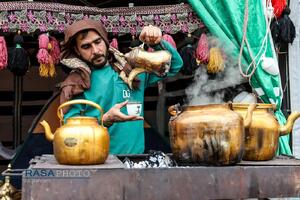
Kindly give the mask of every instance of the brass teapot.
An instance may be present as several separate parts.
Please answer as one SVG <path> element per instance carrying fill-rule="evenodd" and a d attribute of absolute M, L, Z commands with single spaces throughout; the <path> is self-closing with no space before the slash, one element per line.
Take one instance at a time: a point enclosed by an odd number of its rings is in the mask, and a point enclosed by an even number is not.
<path fill-rule="evenodd" d="M 274 115 L 275 105 L 271 104 L 262 104 L 257 104 L 253 112 L 251 123 L 250 127 L 245 129 L 245 151 L 243 156 L 243 160 L 257 161 L 261 161 L 270 160 L 275 156 L 278 144 L 279 137 L 287 134 L 292 131 L 292 128 L 295 120 L 300 116 L 300 112 L 293 112 L 288 118 L 286 126 L 280 126 L 277 120 Z M 247 108 L 250 104 L 233 103 L 233 110 L 238 113 L 245 117 L 247 112 Z"/>
<path fill-rule="evenodd" d="M 134 68 L 138 68 L 142 69 L 147 72 L 152 72 L 158 75 L 159 76 L 165 76 L 166 74 L 169 70 L 170 69 L 171 55 L 168 51 L 164 50 L 162 50 L 151 52 L 145 51 L 143 47 L 139 46 L 134 48 L 129 52 L 124 55 L 128 63 Z"/>
<path fill-rule="evenodd" d="M 80 99 L 65 102 L 58 107 L 57 114 L 59 118 L 61 123 L 61 127 L 56 130 L 54 134 L 51 131 L 49 124 L 45 120 L 39 123 L 44 127 L 46 137 L 49 141 L 53 141 L 53 145 L 54 155 L 58 163 L 62 164 L 79 165 L 96 164 L 100 164 L 104 163 L 108 156 L 109 152 L 109 146 L 110 140 L 107 128 L 103 126 L 103 122 L 102 118 L 103 114 L 103 109 L 97 104 L 93 102 L 86 100 Z M 101 123 L 101 125 L 98 124 L 98 119 L 93 117 L 81 116 L 72 117 L 67 119 L 65 124 L 63 124 L 64 117 L 63 115 L 62 108 L 74 104 L 84 104 L 92 106 L 96 108 L 100 111 L 100 116 L 99 120 Z"/>
<path fill-rule="evenodd" d="M 143 46 L 145 44 L 132 48 L 130 52 L 124 54 L 112 47 L 109 48 L 109 51 L 114 54 L 114 56 L 118 62 L 114 64 L 121 70 L 122 70 L 126 63 L 126 62 L 134 69 L 129 73 L 128 77 L 124 77 L 124 75 L 120 74 L 121 77 L 129 86 L 132 90 L 132 83 L 135 77 L 139 74 L 144 72 L 153 73 L 161 77 L 165 76 L 169 72 L 172 55 L 167 50 L 162 50 L 151 52 L 145 51 Z"/>
<path fill-rule="evenodd" d="M 186 106 L 181 107 L 177 105 L 169 107 L 168 111 L 172 116 L 169 122 L 170 142 L 172 151 L 175 159 L 181 163 L 189 163 L 209 165 L 228 165 L 240 162 L 242 158 L 244 150 L 244 127 L 249 127 L 252 112 L 256 105 L 249 106 L 247 113 L 247 117 L 245 120 L 237 113 L 233 111 L 231 104 L 210 104 L 208 105 Z"/>

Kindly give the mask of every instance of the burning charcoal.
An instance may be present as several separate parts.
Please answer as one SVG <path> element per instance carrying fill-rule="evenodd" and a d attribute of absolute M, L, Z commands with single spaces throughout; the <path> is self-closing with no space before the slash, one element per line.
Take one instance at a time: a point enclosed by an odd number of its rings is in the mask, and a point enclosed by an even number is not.
<path fill-rule="evenodd" d="M 129 160 L 130 159 L 126 157 L 123 162 L 126 168 L 132 168 L 132 167 L 134 163 L 133 162 Z"/>
<path fill-rule="evenodd" d="M 136 163 L 132 161 L 128 158 L 125 158 L 124 161 L 123 161 L 127 169 L 128 168 L 148 168 L 167 167 L 171 167 L 175 165 L 169 156 L 168 156 L 162 152 L 158 151 L 150 151 L 150 155 L 148 156 L 146 160 L 142 161 Z"/>

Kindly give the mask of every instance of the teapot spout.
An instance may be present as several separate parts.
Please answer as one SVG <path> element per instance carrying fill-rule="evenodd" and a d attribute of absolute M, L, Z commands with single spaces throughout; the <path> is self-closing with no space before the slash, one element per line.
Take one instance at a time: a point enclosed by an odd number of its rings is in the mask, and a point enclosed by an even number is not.
<path fill-rule="evenodd" d="M 133 81 L 136 76 L 141 73 L 146 72 L 147 72 L 147 70 L 142 68 L 134 68 L 130 73 L 128 77 L 128 84 L 131 90 L 132 88 L 133 90 Z"/>
<path fill-rule="evenodd" d="M 295 120 L 300 117 L 300 112 L 293 112 L 293 114 L 292 112 L 288 118 L 286 125 L 280 127 L 280 136 L 286 135 L 287 134 L 291 132 L 294 124 Z"/>
<path fill-rule="evenodd" d="M 54 137 L 54 135 L 51 131 L 51 129 L 48 123 L 44 120 L 41 122 L 39 123 L 44 127 L 45 131 L 45 133 L 47 140 L 52 141 L 53 141 Z"/>

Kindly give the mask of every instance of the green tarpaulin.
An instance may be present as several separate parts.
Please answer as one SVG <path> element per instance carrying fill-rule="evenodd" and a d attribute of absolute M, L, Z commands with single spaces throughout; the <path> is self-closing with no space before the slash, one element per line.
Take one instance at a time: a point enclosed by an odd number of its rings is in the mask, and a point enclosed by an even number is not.
<path fill-rule="evenodd" d="M 281 110 L 282 96 L 282 89 L 280 77 L 279 75 L 271 75 L 262 69 L 262 56 L 274 58 L 277 60 L 272 45 L 270 32 L 268 31 L 268 25 L 264 6 L 261 0 L 247 0 L 243 1 L 239 0 L 189 0 L 188 2 L 199 17 L 204 23 L 212 35 L 216 36 L 223 43 L 232 50 L 232 57 L 238 60 L 241 46 L 243 46 L 241 60 L 243 73 L 248 74 L 247 71 L 249 64 L 254 60 L 256 64 L 256 69 L 250 80 L 250 84 L 261 100 L 265 103 L 271 103 L 276 104 L 277 109 L 275 114 L 280 124 L 285 124 L 286 120 Z M 279 137 L 279 143 L 278 154 L 292 155 L 289 143 L 289 135 Z M 247 41 L 242 42 L 244 33 L 247 39 Z M 245 24 L 247 28 L 246 31 L 243 32 Z M 244 22 L 244 18 L 249 19 Z"/>

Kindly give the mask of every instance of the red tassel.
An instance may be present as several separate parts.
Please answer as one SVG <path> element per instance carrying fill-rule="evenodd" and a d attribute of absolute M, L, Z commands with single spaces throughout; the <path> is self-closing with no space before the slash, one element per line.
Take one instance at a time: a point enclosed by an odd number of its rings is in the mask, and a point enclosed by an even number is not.
<path fill-rule="evenodd" d="M 287 4 L 286 0 L 271 0 L 273 8 L 274 8 L 274 13 L 277 18 L 279 18 L 281 16 L 283 11 Z"/>
<path fill-rule="evenodd" d="M 207 64 L 209 61 L 209 47 L 208 40 L 206 34 L 202 33 L 200 38 L 198 42 L 198 43 L 195 56 L 196 56 L 196 60 L 198 64 L 203 63 L 203 64 Z"/>
<path fill-rule="evenodd" d="M 43 34 L 39 36 L 39 50 L 37 54 L 37 58 L 39 63 L 40 63 L 39 72 L 40 76 L 43 77 L 52 77 L 56 74 L 55 69 L 54 62 L 53 64 L 53 59 L 49 53 L 51 51 L 52 47 L 49 38 L 47 34 Z"/>
<path fill-rule="evenodd" d="M 165 34 L 162 36 L 162 40 L 163 39 L 168 42 L 176 49 L 177 49 L 176 44 L 174 40 L 171 35 Z"/>
<path fill-rule="evenodd" d="M 51 46 L 52 48 L 50 49 L 50 53 L 49 51 L 51 58 L 52 56 L 53 62 L 54 64 L 58 64 L 60 61 L 60 50 L 59 43 L 56 38 L 51 36 L 52 37 L 49 37 Z"/>
<path fill-rule="evenodd" d="M 7 66 L 8 56 L 6 42 L 4 37 L 2 36 L 0 36 L 0 69 L 5 69 Z"/>
<path fill-rule="evenodd" d="M 37 56 L 38 62 L 41 64 L 47 64 L 45 65 L 49 64 L 49 56 L 50 56 L 48 52 L 49 36 L 48 38 L 47 34 L 43 34 L 39 36 L 39 50 Z"/>
<path fill-rule="evenodd" d="M 116 38 L 113 38 L 111 44 L 110 42 L 110 46 L 118 50 L 118 42 Z"/>

